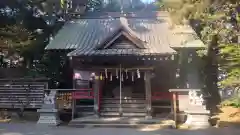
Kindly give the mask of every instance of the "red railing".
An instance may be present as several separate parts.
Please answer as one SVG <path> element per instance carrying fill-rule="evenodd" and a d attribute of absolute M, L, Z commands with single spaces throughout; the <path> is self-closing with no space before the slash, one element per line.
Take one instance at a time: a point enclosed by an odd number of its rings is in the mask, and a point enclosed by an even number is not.
<path fill-rule="evenodd" d="M 77 89 L 76 91 L 72 92 L 72 98 L 75 99 L 94 99 L 94 94 L 93 89 Z"/>
<path fill-rule="evenodd" d="M 94 99 L 94 94 L 93 89 L 77 89 L 76 91 L 72 92 L 72 98 L 75 99 Z M 152 99 L 155 100 L 161 99 L 164 100 L 172 100 L 173 98 L 173 94 L 169 92 L 153 92 L 152 95 Z M 102 93 L 100 92 L 102 92 L 101 87 L 100 87 L 98 91 L 98 106 L 100 109 L 101 99 L 100 101 Z"/>
<path fill-rule="evenodd" d="M 173 94 L 169 92 L 152 92 L 152 100 L 172 100 L 173 98 Z"/>

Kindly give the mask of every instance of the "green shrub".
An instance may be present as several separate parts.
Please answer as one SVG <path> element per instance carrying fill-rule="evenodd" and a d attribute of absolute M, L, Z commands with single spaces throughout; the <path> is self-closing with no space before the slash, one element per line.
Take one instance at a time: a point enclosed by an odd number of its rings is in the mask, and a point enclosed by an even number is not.
<path fill-rule="evenodd" d="M 239 96 L 235 96 L 231 98 L 226 100 L 222 101 L 221 105 L 224 106 L 230 106 L 238 108 L 240 108 L 240 97 Z"/>

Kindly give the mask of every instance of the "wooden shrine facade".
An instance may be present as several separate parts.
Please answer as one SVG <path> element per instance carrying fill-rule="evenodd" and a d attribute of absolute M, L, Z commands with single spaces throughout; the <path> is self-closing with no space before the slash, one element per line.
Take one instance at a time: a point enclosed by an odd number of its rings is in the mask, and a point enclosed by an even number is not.
<path fill-rule="evenodd" d="M 90 99 L 92 98 L 93 102 L 93 106 L 95 114 L 99 116 L 129 116 L 127 115 L 136 116 L 142 115 L 140 116 L 148 117 L 157 116 L 163 113 L 167 114 L 172 111 L 172 107 L 171 103 L 172 97 L 171 93 L 168 92 L 168 90 L 175 87 L 175 83 L 176 59 L 174 60 L 175 55 L 167 56 L 160 56 L 150 59 L 147 57 L 133 57 L 128 58 L 123 56 L 123 57 L 109 57 L 107 56 L 100 59 L 95 57 L 82 59 L 78 57 L 73 57 L 71 58 L 74 71 L 74 77 L 75 81 L 82 84 L 74 88 L 80 90 L 73 94 L 78 95 L 77 100 Z M 83 87 L 81 86 L 87 80 L 93 84 L 89 87 Z M 142 106 L 142 108 L 138 110 L 129 106 Z M 117 94 L 108 94 L 117 89 Z M 117 107 L 108 107 L 114 105 Z M 130 108 L 133 111 L 129 112 Z M 77 107 L 76 103 L 74 107 Z M 136 112 L 141 111 L 138 113 Z"/>
<path fill-rule="evenodd" d="M 165 13 L 161 16 L 149 17 L 137 17 L 120 15 L 119 17 L 109 18 L 93 18 L 73 20 L 68 21 L 46 48 L 46 50 L 72 50 L 68 55 L 71 62 L 71 66 L 74 71 L 74 81 L 82 85 L 75 85 L 74 89 L 79 90 L 71 95 L 79 100 L 93 100 L 85 104 L 80 101 L 74 100 L 72 108 L 77 109 L 72 112 L 78 111 L 77 106 L 81 107 L 89 103 L 94 113 L 99 116 L 142 116 L 149 117 L 156 116 L 165 110 L 168 114 L 172 111 L 172 107 L 171 103 L 172 95 L 167 91 L 170 89 L 200 87 L 198 71 L 198 66 L 199 62 L 197 61 L 196 52 L 202 42 L 196 38 L 196 33 L 189 27 L 185 27 L 189 30 L 185 33 L 184 30 L 176 31 L 169 29 L 168 18 Z M 88 110 L 86 105 L 84 109 L 79 109 L 79 111 Z"/>
<path fill-rule="evenodd" d="M 199 67 L 200 61 L 196 55 L 196 51 L 192 49 L 188 49 L 179 51 L 179 54 L 172 54 L 168 56 L 161 55 L 153 57 L 151 56 L 138 57 L 134 56 L 129 57 L 125 56 L 87 57 L 70 57 L 74 73 L 73 77 L 75 81 L 80 81 L 81 85 L 73 88 L 80 90 L 74 93 L 78 95 L 77 100 L 92 100 L 92 109 L 82 109 L 94 112 L 97 116 L 109 117 L 114 116 L 133 116 L 156 117 L 164 117 L 172 113 L 173 113 L 173 95 L 168 91 L 171 89 L 181 89 L 202 88 L 199 71 Z M 134 109 L 128 106 L 142 106 L 142 109 Z M 108 94 L 118 88 L 117 94 Z M 87 86 L 86 82 L 90 82 L 92 86 Z M 189 57 L 184 59 L 184 55 Z M 128 89 L 130 85 L 133 89 Z M 135 113 L 139 111 L 142 113 Z M 133 91 L 131 92 L 127 92 L 125 91 Z M 87 106 L 81 106 L 87 108 Z M 132 111 L 128 110 L 132 109 Z"/>

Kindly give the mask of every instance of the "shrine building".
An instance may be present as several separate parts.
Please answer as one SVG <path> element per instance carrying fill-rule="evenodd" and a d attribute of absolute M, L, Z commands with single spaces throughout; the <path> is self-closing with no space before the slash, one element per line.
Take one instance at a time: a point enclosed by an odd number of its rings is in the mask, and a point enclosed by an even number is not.
<path fill-rule="evenodd" d="M 84 114 L 91 113 L 100 117 L 161 117 L 161 115 L 168 114 L 173 111 L 172 102 L 172 96 L 169 89 L 202 89 L 202 84 L 200 74 L 200 67 L 201 59 L 197 56 L 196 51 L 203 48 L 204 45 L 192 28 L 188 25 L 180 26 L 172 26 L 168 12 L 152 12 L 144 13 L 138 12 L 136 13 L 104 13 L 93 16 L 87 15 L 83 16 L 79 19 L 73 19 L 68 21 L 45 48 L 48 51 L 62 51 L 67 52 L 73 72 L 73 78 L 74 82 L 73 86 L 76 91 L 72 96 L 74 100 L 71 106 L 74 115 L 76 113 Z"/>

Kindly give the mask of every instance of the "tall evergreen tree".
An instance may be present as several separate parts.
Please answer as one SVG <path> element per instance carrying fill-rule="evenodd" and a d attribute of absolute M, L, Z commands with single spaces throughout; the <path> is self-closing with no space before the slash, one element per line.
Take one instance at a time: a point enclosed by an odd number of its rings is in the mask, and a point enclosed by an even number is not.
<path fill-rule="evenodd" d="M 189 23 L 195 30 L 201 38 L 206 44 L 206 49 L 201 51 L 200 54 L 206 58 L 207 58 L 206 65 L 208 75 L 212 73 L 210 69 L 211 67 L 218 68 L 218 80 L 221 87 L 226 88 L 231 88 L 236 90 L 240 90 L 240 26 L 240 0 L 161 0 L 164 4 L 165 8 L 170 12 L 172 19 L 173 23 L 178 24 L 182 24 L 186 19 Z"/>
<path fill-rule="evenodd" d="M 60 5 L 61 0 L 10 0 L 8 1 L 4 0 L 0 0 L 0 21 L 1 19 L 0 28 L 0 68 L 19 67 L 24 67 L 29 69 L 28 75 L 33 76 L 39 76 L 39 74 L 43 75 L 46 77 L 51 78 L 51 82 L 60 82 L 64 78 L 63 75 L 64 68 L 66 68 L 68 64 L 66 61 L 66 53 L 56 53 L 48 52 L 44 51 L 44 48 L 52 38 L 54 35 L 64 23 L 66 19 L 64 19 L 65 15 L 70 17 L 70 15 L 63 14 L 63 10 Z M 97 9 L 99 5 L 94 3 L 102 0 L 73 0 L 73 4 L 92 5 L 92 7 Z M 79 6 L 73 5 L 74 8 Z M 54 62 L 51 60 L 54 59 Z"/>

